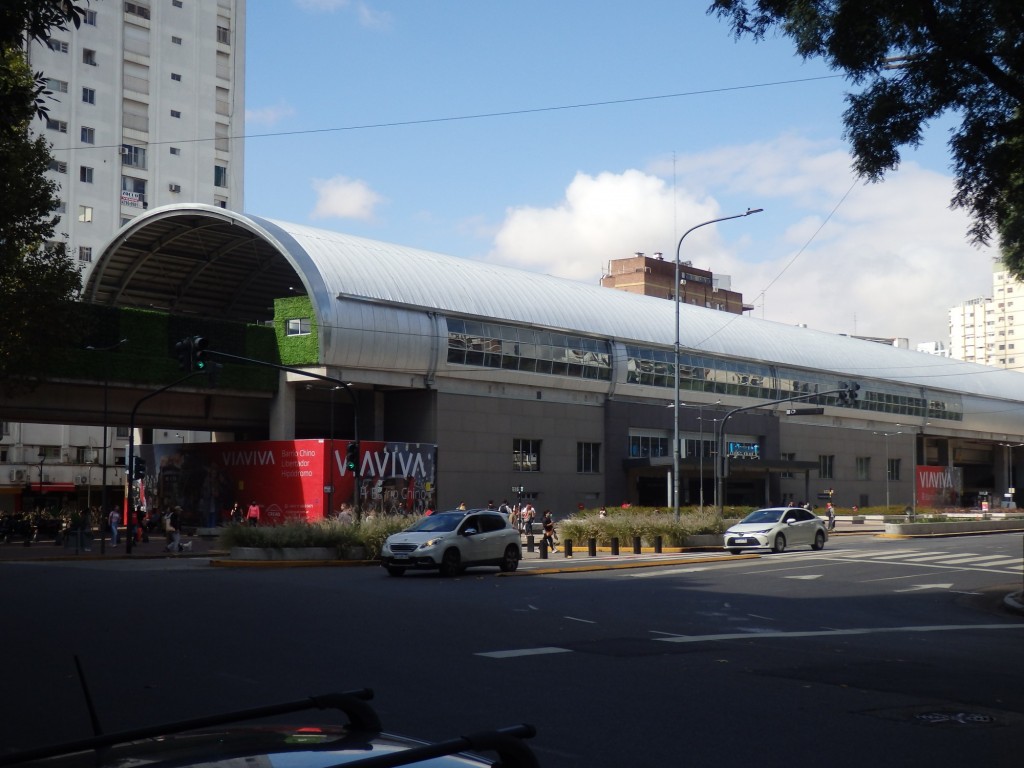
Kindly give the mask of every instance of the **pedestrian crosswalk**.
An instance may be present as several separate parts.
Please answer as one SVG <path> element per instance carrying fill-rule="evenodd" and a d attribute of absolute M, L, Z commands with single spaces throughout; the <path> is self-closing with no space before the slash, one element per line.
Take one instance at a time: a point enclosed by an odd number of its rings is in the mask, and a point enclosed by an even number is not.
<path fill-rule="evenodd" d="M 828 559 L 883 562 L 891 563 L 896 562 L 926 566 L 989 569 L 1019 573 L 1024 572 L 1024 558 L 1020 555 L 998 554 L 984 554 L 968 552 L 923 552 L 918 549 L 907 548 L 894 550 L 833 550 L 827 555 Z"/>

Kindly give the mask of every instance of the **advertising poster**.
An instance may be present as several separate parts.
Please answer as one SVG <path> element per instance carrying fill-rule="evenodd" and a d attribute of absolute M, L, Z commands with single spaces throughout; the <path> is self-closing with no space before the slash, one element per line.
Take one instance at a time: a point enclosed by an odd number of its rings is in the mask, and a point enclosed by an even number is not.
<path fill-rule="evenodd" d="M 963 477 L 961 468 L 932 466 L 916 466 L 916 502 L 919 507 L 930 507 L 939 509 L 947 507 L 959 506 L 963 490 Z"/>
<path fill-rule="evenodd" d="M 346 468 L 346 451 L 349 440 L 306 440 L 144 445 L 136 449 L 147 462 L 147 474 L 141 485 L 141 498 L 148 510 L 181 507 L 183 524 L 210 528 L 227 523 L 230 508 L 237 502 L 244 510 L 254 501 L 261 507 L 260 525 L 278 525 L 289 522 L 312 522 L 350 510 L 357 503 L 362 514 L 421 514 L 433 500 L 437 446 L 425 444 L 361 441 L 357 473 Z"/>

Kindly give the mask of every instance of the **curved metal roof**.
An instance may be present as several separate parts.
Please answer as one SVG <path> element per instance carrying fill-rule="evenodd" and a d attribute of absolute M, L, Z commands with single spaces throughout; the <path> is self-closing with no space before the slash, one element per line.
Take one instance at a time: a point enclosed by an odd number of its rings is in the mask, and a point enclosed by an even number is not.
<path fill-rule="evenodd" d="M 85 299 L 101 303 L 155 307 L 248 321 L 272 318 L 273 299 L 301 289 L 311 297 L 321 326 L 341 327 L 342 304 L 353 301 L 462 315 L 552 329 L 639 344 L 672 348 L 675 340 L 675 306 L 672 302 L 544 275 L 266 218 L 244 215 L 205 205 L 177 205 L 151 210 L 122 229 L 103 253 L 86 286 Z M 685 350 L 855 376 L 888 380 L 1019 401 L 1024 383 L 1021 374 L 817 331 L 683 304 L 680 308 L 680 341 Z M 365 316 L 382 319 L 382 312 Z"/>

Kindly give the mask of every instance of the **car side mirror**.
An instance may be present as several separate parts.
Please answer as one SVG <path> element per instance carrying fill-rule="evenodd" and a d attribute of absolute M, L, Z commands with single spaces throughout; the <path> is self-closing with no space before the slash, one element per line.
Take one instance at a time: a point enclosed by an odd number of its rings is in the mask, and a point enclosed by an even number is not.
<path fill-rule="evenodd" d="M 477 534 L 477 529 L 473 528 L 468 528 L 463 531 L 463 535 L 466 536 L 473 535 Z"/>

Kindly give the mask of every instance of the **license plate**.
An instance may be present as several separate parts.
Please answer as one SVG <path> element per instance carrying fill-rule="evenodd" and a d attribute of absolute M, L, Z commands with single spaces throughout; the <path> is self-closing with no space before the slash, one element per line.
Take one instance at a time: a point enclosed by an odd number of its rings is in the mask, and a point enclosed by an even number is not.
<path fill-rule="evenodd" d="M 749 542 L 751 541 L 747 538 L 737 538 L 733 540 L 733 543 L 738 545 L 751 543 Z"/>
<path fill-rule="evenodd" d="M 393 559 L 398 560 L 405 560 L 409 559 L 409 555 L 407 554 L 395 554 L 394 556 L 393 554 Z"/>

